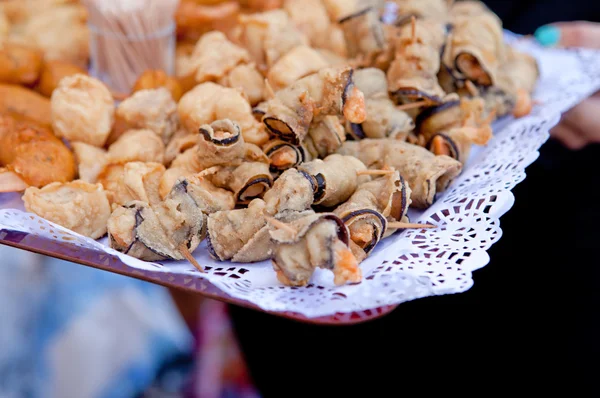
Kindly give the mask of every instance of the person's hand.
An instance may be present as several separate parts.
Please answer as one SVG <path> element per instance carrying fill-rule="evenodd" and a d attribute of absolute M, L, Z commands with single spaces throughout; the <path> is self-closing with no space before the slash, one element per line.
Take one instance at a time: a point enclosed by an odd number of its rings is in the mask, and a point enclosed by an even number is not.
<path fill-rule="evenodd" d="M 600 92 L 596 94 L 563 115 L 560 123 L 550 132 L 553 138 L 557 139 L 565 146 L 573 150 L 581 149 L 591 143 L 600 143 Z M 540 44 L 549 47 L 581 47 L 593 49 L 600 49 L 600 24 L 589 22 L 563 22 L 549 25 L 539 28 L 534 35 Z"/>

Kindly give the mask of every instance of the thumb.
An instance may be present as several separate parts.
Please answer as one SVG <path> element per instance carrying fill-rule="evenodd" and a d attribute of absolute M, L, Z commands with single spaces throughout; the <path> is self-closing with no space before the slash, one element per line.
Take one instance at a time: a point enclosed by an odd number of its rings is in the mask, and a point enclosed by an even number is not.
<path fill-rule="evenodd" d="M 534 35 L 540 44 L 550 47 L 554 46 L 567 47 L 581 47 L 593 49 L 600 49 L 600 23 L 596 23 L 584 21 L 577 21 L 575 22 L 564 22 L 556 23 L 540 27 Z"/>

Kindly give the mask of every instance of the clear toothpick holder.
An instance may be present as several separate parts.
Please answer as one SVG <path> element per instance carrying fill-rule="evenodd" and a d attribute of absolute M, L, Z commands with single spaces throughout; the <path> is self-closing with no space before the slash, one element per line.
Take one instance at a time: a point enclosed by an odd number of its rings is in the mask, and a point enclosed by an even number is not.
<path fill-rule="evenodd" d="M 130 93 L 136 81 L 142 73 L 148 70 L 164 70 L 169 76 L 174 73 L 176 39 L 175 34 L 175 24 L 173 23 L 166 27 L 153 33 L 144 35 L 124 34 L 117 32 L 103 30 L 93 24 L 89 24 L 90 32 L 90 42 L 91 74 L 105 83 L 114 93 L 125 95 Z"/>

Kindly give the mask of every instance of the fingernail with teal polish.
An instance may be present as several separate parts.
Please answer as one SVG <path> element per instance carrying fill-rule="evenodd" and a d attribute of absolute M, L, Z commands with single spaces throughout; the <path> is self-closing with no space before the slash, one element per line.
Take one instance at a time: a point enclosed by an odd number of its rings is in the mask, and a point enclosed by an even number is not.
<path fill-rule="evenodd" d="M 560 41 L 561 34 L 560 29 L 554 26 L 550 25 L 546 25 L 537 29 L 534 36 L 539 43 L 543 46 L 547 47 L 551 47 L 557 45 Z"/>

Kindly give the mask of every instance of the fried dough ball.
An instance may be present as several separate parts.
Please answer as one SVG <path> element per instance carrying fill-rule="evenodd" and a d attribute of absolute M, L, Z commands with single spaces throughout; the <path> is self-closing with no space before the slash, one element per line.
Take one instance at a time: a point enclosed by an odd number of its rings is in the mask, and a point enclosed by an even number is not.
<path fill-rule="evenodd" d="M 134 196 L 129 191 L 123 182 L 125 165 L 121 164 L 108 164 L 98 176 L 97 180 L 104 188 L 107 193 L 107 196 L 112 207 L 124 204 L 134 199 Z"/>
<path fill-rule="evenodd" d="M 172 136 L 178 128 L 178 123 L 177 106 L 170 93 L 166 88 L 153 89 L 143 90 L 136 92 L 130 97 L 121 102 L 117 108 L 116 115 L 126 123 L 130 128 L 151 130 L 159 137 L 160 137 L 165 145 L 169 142 Z"/>
<path fill-rule="evenodd" d="M 36 92 L 18 85 L 0 84 L 0 114 L 8 115 L 16 119 L 25 121 L 47 129 L 51 128 L 52 124 L 51 107 L 50 100 Z"/>
<path fill-rule="evenodd" d="M 30 85 L 36 82 L 38 79 L 42 65 L 43 55 L 39 50 L 32 47 L 18 44 L 8 43 L 0 44 L 0 82 L 6 83 Z"/>
<path fill-rule="evenodd" d="M 238 16 L 240 12 L 240 4 L 236 1 L 224 1 L 217 4 L 199 4 L 198 2 L 187 0 L 180 1 L 175 17 L 177 29 L 177 37 L 180 39 L 197 40 L 205 33 L 214 30 L 228 32 L 236 25 Z"/>
<path fill-rule="evenodd" d="M 86 22 L 86 9 L 80 5 L 67 5 L 59 7 L 51 7 L 43 12 L 38 12 L 25 22 L 20 33 L 20 40 L 24 43 L 34 45 L 43 51 L 46 60 L 61 60 L 75 64 L 83 68 L 87 66 L 89 58 L 89 32 Z"/>
<path fill-rule="evenodd" d="M 108 88 L 100 80 L 81 74 L 63 78 L 51 97 L 52 119 L 52 125 L 56 134 L 69 140 L 84 142 L 95 146 L 102 147 L 111 131 L 114 120 L 115 107 L 113 98 Z"/>
<path fill-rule="evenodd" d="M 191 134 L 182 128 L 175 133 L 165 149 L 165 164 L 168 165 L 179 155 L 196 145 L 198 141 L 198 134 Z"/>
<path fill-rule="evenodd" d="M 105 150 L 85 143 L 75 142 L 71 144 L 74 152 L 78 168 L 79 179 L 92 184 L 97 182 L 98 176 L 109 161 L 109 156 Z"/>
<path fill-rule="evenodd" d="M 184 95 L 178 105 L 178 111 L 181 122 L 189 133 L 198 133 L 200 126 L 222 119 L 230 119 L 238 123 L 241 128 L 245 142 L 257 145 L 261 145 L 268 141 L 269 137 L 262 124 L 257 122 L 252 113 L 250 105 L 238 90 L 224 87 L 211 82 L 207 82 L 197 86 L 192 90 Z"/>
<path fill-rule="evenodd" d="M 178 102 L 183 94 L 183 91 L 181 86 L 177 79 L 166 74 L 166 72 L 162 70 L 147 70 L 139 76 L 133 87 L 133 93 L 143 90 L 157 89 L 163 87 L 169 91 L 174 101 Z"/>
<path fill-rule="evenodd" d="M 30 186 L 41 187 L 55 181 L 64 182 L 74 180 L 76 173 L 75 161 L 71 151 L 49 131 L 29 125 L 16 122 L 10 118 L 1 118 L 0 123 L 0 163 L 4 164 L 7 170 L 12 171 Z"/>
<path fill-rule="evenodd" d="M 47 97 L 51 96 L 53 91 L 57 88 L 61 80 L 65 77 L 80 74 L 87 74 L 86 70 L 74 64 L 67 62 L 54 60 L 56 61 L 48 61 L 43 63 L 39 81 L 36 88 L 38 92 Z"/>
<path fill-rule="evenodd" d="M 41 189 L 33 187 L 26 189 L 23 198 L 26 209 L 48 220 L 85 236 L 97 239 L 105 235 L 107 231 L 107 224 L 111 211 L 107 195 L 100 184 L 91 184 L 81 181 L 75 181 L 67 183 L 61 183 L 57 182 L 47 185 Z"/>
<path fill-rule="evenodd" d="M 164 163 L 165 147 L 163 142 L 152 130 L 146 129 L 141 129 L 137 130 L 129 130 L 124 134 L 114 143 L 109 148 L 108 155 L 112 163 L 125 163 L 137 161 L 142 162 L 151 162 Z"/>

